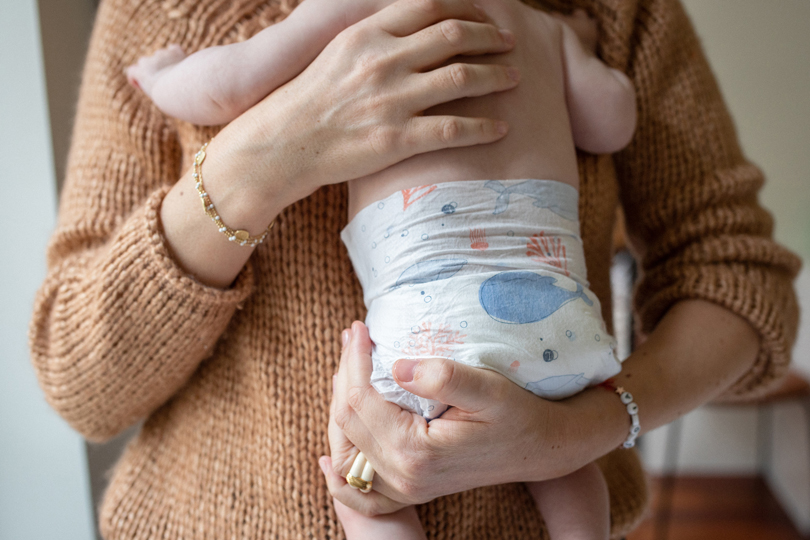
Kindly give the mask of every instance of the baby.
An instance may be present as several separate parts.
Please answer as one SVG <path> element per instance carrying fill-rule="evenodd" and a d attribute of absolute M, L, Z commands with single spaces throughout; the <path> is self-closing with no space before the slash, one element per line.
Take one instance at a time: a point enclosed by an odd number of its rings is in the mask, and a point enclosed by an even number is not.
<path fill-rule="evenodd" d="M 581 11 L 569 17 L 547 14 L 511 0 L 480 0 L 480 4 L 494 25 L 510 29 L 515 46 L 508 53 L 465 58 L 464 63 L 513 65 L 520 72 L 521 84 L 508 91 L 441 104 L 424 113 L 507 120 L 510 134 L 493 144 L 444 150 L 418 155 L 371 175 L 349 181 L 349 223 L 341 234 L 363 288 L 368 313 L 366 321 L 374 345 L 372 385 L 387 399 L 430 420 L 439 416 L 447 407 L 405 392 L 392 380 L 391 367 L 398 358 L 441 357 L 496 371 L 545 399 L 562 399 L 619 373 L 612 337 L 606 333 L 597 297 L 588 289 L 578 218 L 578 174 L 575 147 L 591 153 L 611 153 L 625 147 L 635 130 L 635 94 L 628 78 L 595 57 L 596 26 Z M 245 42 L 202 50 L 187 57 L 178 46 L 170 46 L 128 68 L 126 76 L 168 114 L 193 123 L 212 125 L 230 121 L 302 71 L 340 31 L 391 4 L 394 0 L 306 0 L 284 21 L 265 29 Z M 609 531 L 609 501 L 605 482 L 596 464 L 590 464 L 565 477 L 526 484 L 544 518 L 552 538 L 607 539 Z M 425 538 L 412 507 L 404 514 L 393 537 L 389 520 L 382 529 L 377 520 L 343 507 L 338 515 L 350 540 L 382 538 Z"/>

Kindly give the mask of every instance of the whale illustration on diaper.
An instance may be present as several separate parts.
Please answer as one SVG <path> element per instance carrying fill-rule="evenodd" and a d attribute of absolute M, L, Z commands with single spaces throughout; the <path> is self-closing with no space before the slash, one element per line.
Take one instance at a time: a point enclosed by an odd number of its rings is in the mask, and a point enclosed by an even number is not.
<path fill-rule="evenodd" d="M 450 278 L 463 268 L 467 263 L 467 259 L 457 258 L 449 258 L 445 259 L 433 259 L 419 262 L 412 265 L 405 269 L 399 277 L 396 282 L 389 290 L 392 291 L 404 285 L 425 283 Z"/>
<path fill-rule="evenodd" d="M 498 180 L 489 180 L 483 186 L 499 193 L 495 203 L 495 208 L 492 214 L 496 215 L 502 213 L 508 208 L 511 194 L 516 194 L 528 196 L 534 199 L 533 206 L 547 209 L 570 221 L 578 221 L 578 210 L 575 197 L 567 197 L 561 196 L 559 185 L 550 185 L 549 181 L 535 180 L 529 180 L 507 187 Z"/>
<path fill-rule="evenodd" d="M 550 316 L 567 303 L 580 299 L 589 306 L 593 306 L 593 302 L 586 294 L 581 284 L 577 283 L 576 291 L 570 291 L 556 285 L 557 279 L 527 271 L 506 271 L 494 275 L 483 282 L 479 289 L 479 303 L 490 317 L 499 322 L 511 324 L 524 324 L 538 322 Z"/>

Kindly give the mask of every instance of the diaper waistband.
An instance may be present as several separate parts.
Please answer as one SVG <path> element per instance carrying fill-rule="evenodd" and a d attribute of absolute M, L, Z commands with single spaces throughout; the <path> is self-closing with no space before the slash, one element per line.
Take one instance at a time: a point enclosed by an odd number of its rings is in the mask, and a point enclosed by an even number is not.
<path fill-rule="evenodd" d="M 367 307 L 374 297 L 409 282 L 417 282 L 432 272 L 432 279 L 442 279 L 463 269 L 464 273 L 511 269 L 557 268 L 586 287 L 587 283 L 578 219 L 578 191 L 570 185 L 552 180 L 521 179 L 517 180 L 477 180 L 437 183 L 399 191 L 362 209 L 340 233 L 364 290 Z"/>

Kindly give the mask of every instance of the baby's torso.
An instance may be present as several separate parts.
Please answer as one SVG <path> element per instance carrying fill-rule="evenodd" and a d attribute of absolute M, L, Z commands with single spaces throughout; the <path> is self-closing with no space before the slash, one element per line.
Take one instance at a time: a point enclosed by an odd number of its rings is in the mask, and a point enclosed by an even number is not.
<path fill-rule="evenodd" d="M 560 23 L 543 13 L 514 0 L 485 0 L 480 3 L 497 26 L 510 29 L 516 37 L 515 49 L 505 54 L 455 59 L 454 61 L 504 64 L 518 67 L 521 74 L 520 84 L 512 90 L 443 104 L 425 112 L 429 115 L 451 115 L 492 118 L 508 121 L 509 133 L 496 143 L 443 150 L 415 156 L 377 173 L 351 181 L 349 187 L 349 220 L 364 207 L 397 191 L 422 185 L 461 180 L 540 178 L 557 180 L 578 188 L 578 179 L 575 149 L 566 105 Z"/>

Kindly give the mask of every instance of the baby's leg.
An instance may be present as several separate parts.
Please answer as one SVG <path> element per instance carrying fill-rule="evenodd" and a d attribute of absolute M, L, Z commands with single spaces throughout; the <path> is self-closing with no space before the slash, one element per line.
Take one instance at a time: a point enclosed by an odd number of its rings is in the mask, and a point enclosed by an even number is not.
<path fill-rule="evenodd" d="M 335 509 L 339 520 L 343 527 L 348 540 L 375 540 L 386 539 L 409 540 L 427 540 L 419 520 L 414 506 L 409 506 L 391 514 L 372 517 L 367 517 L 334 499 Z"/>
<path fill-rule="evenodd" d="M 567 476 L 542 482 L 532 482 L 527 485 L 545 521 L 551 540 L 608 540 L 610 530 L 610 517 L 609 496 L 606 482 L 598 466 L 593 462 Z"/>
<path fill-rule="evenodd" d="M 287 19 L 263 30 L 245 42 L 207 48 L 186 57 L 178 45 L 173 45 L 139 61 L 125 70 L 128 80 L 143 90 L 162 111 L 171 116 L 200 125 L 218 125 L 231 121 L 274 90 L 294 77 L 309 65 L 326 45 L 342 30 L 378 10 L 391 0 L 308 0 L 297 7 Z"/>

